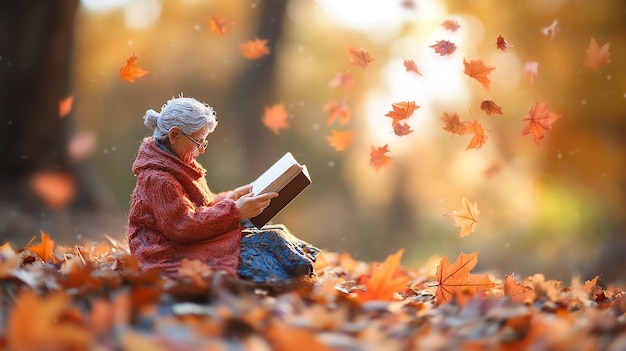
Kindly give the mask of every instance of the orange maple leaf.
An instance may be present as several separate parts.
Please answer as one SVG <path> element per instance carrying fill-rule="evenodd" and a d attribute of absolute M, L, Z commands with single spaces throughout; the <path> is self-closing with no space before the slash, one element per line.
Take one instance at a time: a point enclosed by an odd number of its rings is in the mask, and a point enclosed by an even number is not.
<path fill-rule="evenodd" d="M 349 146 L 350 146 L 353 140 L 353 132 L 348 130 L 348 131 L 331 130 L 331 136 L 327 136 L 326 138 L 330 145 L 337 151 L 341 151 L 345 150 Z"/>
<path fill-rule="evenodd" d="M 500 51 L 506 52 L 507 48 L 507 47 L 514 46 L 512 45 L 506 41 L 502 35 L 500 35 L 497 37 L 496 44 L 497 49 L 502 50 Z"/>
<path fill-rule="evenodd" d="M 372 146 L 370 154 L 370 160 L 369 164 L 377 171 L 381 168 L 386 166 L 390 164 L 391 158 L 385 154 L 390 151 L 388 149 L 388 144 L 381 147 L 376 147 Z"/>
<path fill-rule="evenodd" d="M 73 104 L 74 98 L 73 96 L 69 96 L 67 97 L 59 100 L 59 117 L 62 118 L 66 116 L 71 112 Z"/>
<path fill-rule="evenodd" d="M 472 60 L 468 63 L 464 58 L 464 73 L 470 77 L 475 79 L 480 82 L 485 90 L 489 91 L 490 87 L 490 81 L 487 76 L 496 67 L 485 66 L 482 60 Z"/>
<path fill-rule="evenodd" d="M 404 59 L 403 64 L 407 72 L 413 72 L 421 76 L 422 74 L 420 73 L 418 68 L 416 64 L 413 60 L 405 60 Z"/>
<path fill-rule="evenodd" d="M 366 283 L 366 291 L 358 294 L 356 299 L 360 302 L 364 302 L 374 300 L 378 300 L 393 301 L 396 293 L 400 291 L 405 290 L 410 279 L 406 274 L 398 274 L 400 267 L 400 263 L 404 250 L 400 249 L 394 254 L 389 255 L 383 263 L 379 265 L 375 263 L 372 266 L 372 275 Z"/>
<path fill-rule="evenodd" d="M 443 112 L 442 120 L 444 123 L 444 130 L 453 134 L 463 135 L 471 132 L 471 130 L 468 126 L 472 122 L 465 121 L 461 122 L 459 117 L 457 113 L 448 114 L 447 112 Z"/>
<path fill-rule="evenodd" d="M 466 149 L 480 149 L 484 145 L 488 138 L 485 134 L 481 124 L 476 120 L 473 122 L 468 122 L 468 128 L 474 135 L 470 141 Z"/>
<path fill-rule="evenodd" d="M 544 131 L 551 129 L 554 122 L 563 116 L 548 110 L 546 103 L 535 102 L 529 111 L 528 115 L 524 117 L 525 127 L 522 132 L 522 135 L 533 134 L 535 143 L 539 145 L 544 136 Z"/>
<path fill-rule="evenodd" d="M 607 65 L 610 61 L 609 44 L 608 42 L 600 47 L 595 39 L 592 37 L 589 44 L 588 48 L 586 49 L 587 59 L 584 64 L 591 69 L 596 70 L 601 66 Z"/>
<path fill-rule="evenodd" d="M 264 109 L 264 114 L 262 118 L 262 123 L 276 134 L 279 134 L 280 129 L 285 129 L 289 128 L 288 119 L 289 115 L 282 103 L 278 103 Z"/>
<path fill-rule="evenodd" d="M 409 134 L 413 132 L 413 131 L 408 124 L 409 123 L 403 122 L 397 122 L 392 124 L 394 130 L 394 134 L 398 136 L 404 136 Z"/>
<path fill-rule="evenodd" d="M 222 18 L 215 16 L 211 16 L 209 19 L 209 30 L 218 34 L 224 38 L 227 28 L 234 25 L 235 24 L 233 21 Z"/>
<path fill-rule="evenodd" d="M 413 114 L 415 110 L 420 108 L 420 106 L 416 105 L 414 101 L 404 101 L 406 102 L 392 103 L 393 110 L 384 115 L 393 119 L 392 124 L 394 124 L 402 120 L 409 118 Z"/>
<path fill-rule="evenodd" d="M 68 174 L 57 171 L 42 171 L 33 175 L 30 181 L 30 187 L 49 207 L 57 209 L 65 206 L 74 198 L 76 191 L 74 179 Z"/>
<path fill-rule="evenodd" d="M 362 48 L 358 49 L 351 47 L 344 47 L 347 54 L 350 64 L 359 66 L 362 68 L 366 68 L 374 59 L 370 56 L 369 52 Z"/>
<path fill-rule="evenodd" d="M 332 88 L 341 87 L 346 91 L 350 89 L 353 85 L 354 83 L 354 79 L 351 73 L 347 72 L 340 72 L 342 73 L 337 73 L 329 83 L 330 87 Z"/>
<path fill-rule="evenodd" d="M 531 83 L 533 83 L 535 77 L 538 73 L 538 67 L 539 63 L 536 61 L 530 61 L 525 64 L 523 70 L 524 74 L 530 82 Z"/>
<path fill-rule="evenodd" d="M 523 303 L 531 301 L 534 297 L 534 289 L 531 287 L 522 283 L 516 281 L 515 277 L 511 275 L 505 275 L 505 281 L 503 286 L 505 295 L 510 297 L 514 301 Z"/>
<path fill-rule="evenodd" d="M 454 32 L 460 28 L 461 27 L 457 20 L 444 20 L 440 25 L 444 27 L 444 29 Z"/>
<path fill-rule="evenodd" d="M 55 243 L 48 234 L 43 231 L 40 231 L 41 237 L 41 241 L 39 244 L 29 247 L 28 250 L 36 254 L 41 260 L 45 262 L 56 263 L 57 259 L 54 253 L 54 249 Z"/>
<path fill-rule="evenodd" d="M 434 49 L 435 52 L 442 56 L 445 56 L 453 54 L 456 50 L 456 48 L 457 48 L 455 44 L 449 41 L 445 40 L 441 40 L 430 46 L 429 47 Z"/>
<path fill-rule="evenodd" d="M 142 69 L 137 64 L 138 57 L 134 54 L 127 59 L 127 63 L 124 67 L 120 68 L 120 77 L 125 80 L 129 82 L 134 83 L 136 78 L 142 77 L 149 73 L 149 71 Z"/>
<path fill-rule="evenodd" d="M 266 45 L 268 44 L 268 40 L 256 38 L 253 40 L 249 40 L 239 45 L 243 56 L 247 59 L 252 60 L 256 60 L 264 57 L 270 54 L 270 48 Z"/>
<path fill-rule="evenodd" d="M 491 100 L 485 100 L 481 102 L 480 108 L 488 115 L 494 114 L 503 115 L 502 109 L 495 101 Z"/>
<path fill-rule="evenodd" d="M 348 104 L 344 101 L 336 102 L 338 101 L 334 101 L 327 104 L 323 107 L 323 111 L 329 113 L 327 119 L 327 125 L 331 125 L 334 120 L 338 119 L 341 125 L 344 125 L 350 121 L 351 115 L 351 110 Z"/>
<path fill-rule="evenodd" d="M 447 257 L 442 258 L 437 268 L 436 277 L 438 282 L 438 286 L 435 295 L 437 300 L 437 304 L 441 304 L 449 302 L 454 296 L 461 292 L 468 292 L 474 294 L 495 286 L 487 274 L 470 274 L 471 270 L 474 268 L 478 261 L 477 257 L 478 251 L 470 254 L 460 253 L 454 264 L 450 264 Z"/>
<path fill-rule="evenodd" d="M 455 226 L 460 228 L 459 237 L 464 237 L 474 232 L 476 224 L 479 223 L 477 219 L 480 215 L 480 211 L 477 206 L 477 203 L 472 204 L 467 198 L 463 196 L 462 201 L 461 208 L 450 212 L 443 215 L 446 217 L 453 219 L 455 223 Z"/>

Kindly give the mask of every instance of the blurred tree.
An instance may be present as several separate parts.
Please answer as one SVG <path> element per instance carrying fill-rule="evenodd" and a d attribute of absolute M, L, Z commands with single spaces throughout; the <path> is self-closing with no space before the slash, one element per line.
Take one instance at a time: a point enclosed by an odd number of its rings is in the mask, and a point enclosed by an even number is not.
<path fill-rule="evenodd" d="M 0 151 L 0 241 L 28 240 L 41 230 L 54 232 L 57 237 L 67 237 L 71 231 L 79 230 L 74 222 L 70 227 L 70 208 L 86 211 L 103 211 L 107 209 L 87 175 L 87 170 L 81 168 L 72 161 L 67 151 L 71 133 L 73 119 L 71 113 L 60 119 L 59 105 L 60 100 L 71 95 L 72 52 L 75 14 L 79 0 L 48 1 L 44 0 L 8 0 L 0 3 L 0 103 L 3 107 L 3 112 L 0 116 L 0 139 L 2 144 Z M 69 203 L 53 208 L 33 190 L 32 182 L 35 175 L 46 170 L 66 174 L 71 181 L 69 193 L 77 195 Z M 62 191 L 54 184 L 49 182 L 47 192 Z"/>

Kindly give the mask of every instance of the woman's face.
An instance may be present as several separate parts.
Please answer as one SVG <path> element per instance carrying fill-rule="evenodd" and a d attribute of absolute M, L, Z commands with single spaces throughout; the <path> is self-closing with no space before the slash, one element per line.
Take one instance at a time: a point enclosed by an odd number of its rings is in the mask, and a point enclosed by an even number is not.
<path fill-rule="evenodd" d="M 209 128 L 207 124 L 195 132 L 189 135 L 185 134 L 180 128 L 174 128 L 170 131 L 169 138 L 172 151 L 179 159 L 188 164 L 192 163 L 200 154 L 204 153 L 206 147 L 208 143 L 207 139 L 209 132 Z"/>

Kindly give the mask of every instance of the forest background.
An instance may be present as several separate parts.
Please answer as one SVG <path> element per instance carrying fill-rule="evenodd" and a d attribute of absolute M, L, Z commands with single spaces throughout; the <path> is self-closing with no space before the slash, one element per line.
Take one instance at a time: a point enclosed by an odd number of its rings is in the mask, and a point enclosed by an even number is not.
<path fill-rule="evenodd" d="M 460 252 L 480 251 L 480 270 L 526 276 L 540 271 L 550 278 L 567 280 L 576 273 L 588 279 L 599 273 L 602 282 L 626 279 L 621 268 L 626 264 L 626 115 L 626 8 L 622 1 L 360 1 L 356 0 L 240 1 L 163 0 L 58 2 L 28 0 L 3 2 L 0 61 L 3 114 L 0 118 L 0 242 L 9 241 L 19 248 L 44 231 L 63 244 L 103 239 L 106 235 L 123 240 L 130 195 L 136 181 L 130 168 L 141 139 L 149 134 L 141 119 L 148 108 L 158 110 L 169 98 L 183 94 L 209 103 L 217 110 L 219 125 L 199 161 L 208 169 L 207 178 L 214 192 L 247 183 L 287 150 L 308 166 L 314 183 L 275 218 L 298 236 L 326 250 L 349 253 L 360 260 L 379 260 L 405 247 L 404 265 L 418 266 L 442 256 L 455 257 Z M 537 100 L 562 116 L 538 145 L 531 136 L 522 136 L 523 119 Z M 465 149 L 470 138 L 443 131 L 443 113 L 458 113 L 462 120 L 480 120 L 489 139 L 480 149 Z M 443 215 L 460 207 L 463 196 L 478 204 L 481 212 L 474 234 L 460 239 L 453 221 Z M 403 136 L 395 135 L 387 114 L 395 103 L 412 100 L 421 107 L 407 121 L 413 132 Z M 463 60 L 480 60 L 494 68 L 489 91 L 463 73 Z M 610 42 L 610 62 L 595 70 L 585 66 L 586 52 L 592 37 L 601 45 Z M 263 124 L 264 109 L 281 103 L 289 115 L 287 127 L 276 133 Z M 266 40 L 270 54 L 256 61 L 243 58 L 239 45 L 255 38 Z M 131 83 L 120 78 L 119 70 L 133 54 L 148 74 Z M 350 105 L 351 117 L 345 124 L 329 120 L 325 105 L 338 100 Z M 333 130 L 352 130 L 355 139 L 345 150 L 337 151 L 326 140 Z M 374 59 L 366 68 L 349 64 L 346 47 L 363 48 Z M 390 163 L 378 169 L 370 165 L 370 150 L 388 144 Z M 234 21 L 223 37 L 210 30 L 211 15 Z M 457 44 L 456 52 L 442 57 L 431 46 L 443 39 Z M 486 115 L 479 107 L 482 100 L 494 100 L 503 108 L 503 115 Z M 334 77 L 348 71 L 355 81 L 349 89 L 332 85 Z M 526 62 L 537 61 L 538 70 L 531 83 L 523 70 Z M 71 112 L 59 116 L 59 101 L 72 97 Z M 407 71 L 402 61 L 411 59 L 418 65 L 420 74 Z M 441 25 L 445 20 L 455 20 L 461 26 L 454 32 Z M 510 45 L 501 51 L 496 46 L 496 37 L 503 36 Z"/>

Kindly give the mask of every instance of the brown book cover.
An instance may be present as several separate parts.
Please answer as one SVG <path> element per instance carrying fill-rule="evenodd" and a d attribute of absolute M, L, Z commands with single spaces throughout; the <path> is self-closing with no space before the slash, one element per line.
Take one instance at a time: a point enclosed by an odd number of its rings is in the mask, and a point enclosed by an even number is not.
<path fill-rule="evenodd" d="M 277 190 L 279 196 L 272 199 L 269 206 L 260 214 L 250 219 L 251 222 L 258 228 L 260 228 L 270 221 L 275 216 L 285 207 L 309 185 L 311 184 L 311 179 L 308 173 L 306 166 L 302 165 L 299 169 L 297 174 L 279 190 Z M 291 155 L 287 155 L 291 159 Z"/>

